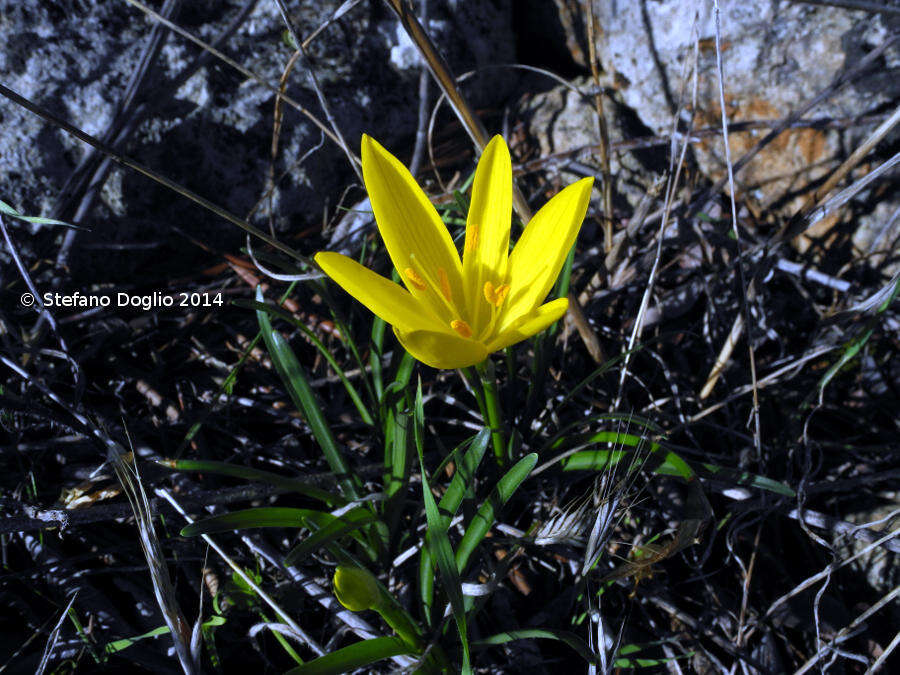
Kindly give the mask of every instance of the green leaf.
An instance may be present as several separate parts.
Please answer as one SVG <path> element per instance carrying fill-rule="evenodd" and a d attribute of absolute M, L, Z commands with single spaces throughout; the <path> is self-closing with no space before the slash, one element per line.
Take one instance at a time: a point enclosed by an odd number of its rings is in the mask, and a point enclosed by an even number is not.
<path fill-rule="evenodd" d="M 657 474 L 683 478 L 690 480 L 695 473 L 703 477 L 714 477 L 719 480 L 731 482 L 737 485 L 745 485 L 765 490 L 789 497 L 795 496 L 795 491 L 787 485 L 769 478 L 708 463 L 704 463 L 693 468 L 683 459 L 673 452 L 667 452 L 663 461 L 652 470 Z M 632 453 L 622 450 L 593 450 L 577 452 L 561 460 L 563 471 L 596 471 L 607 470 L 617 465 L 623 458 Z"/>
<path fill-rule="evenodd" d="M 319 522 L 322 522 L 322 516 L 326 515 L 330 516 L 330 521 L 323 525 L 287 554 L 284 561 L 286 565 L 294 565 L 310 553 L 377 520 L 376 516 L 368 508 L 358 507 L 338 516 L 318 513 Z"/>
<path fill-rule="evenodd" d="M 462 672 L 469 675 L 471 669 L 465 610 L 462 587 L 454 557 L 453 550 L 447 534 L 447 523 L 440 514 L 429 485 L 424 460 L 423 438 L 424 432 L 424 413 L 421 388 L 421 381 L 418 382 L 415 401 L 414 438 L 420 465 L 428 532 L 425 543 L 437 565 L 445 590 L 450 601 L 452 611 L 460 637 L 463 653 L 463 661 Z"/>
<path fill-rule="evenodd" d="M 623 450 L 593 450 L 577 452 L 561 460 L 561 465 L 564 471 L 606 471 L 616 466 L 627 455 L 632 454 Z"/>
<path fill-rule="evenodd" d="M 485 647 L 503 644 L 522 639 L 549 639 L 563 642 L 569 646 L 589 663 L 599 663 L 599 657 L 593 652 L 585 641 L 575 634 L 568 631 L 551 629 L 523 629 L 499 633 L 473 643 L 473 646 Z"/>
<path fill-rule="evenodd" d="M 257 507 L 214 516 L 197 521 L 184 527 L 180 534 L 185 537 L 224 532 L 236 530 L 269 527 L 293 527 L 300 528 L 304 527 L 304 517 L 310 510 L 284 507 Z"/>
<path fill-rule="evenodd" d="M 234 300 L 234 305 L 262 311 L 285 320 L 301 330 L 307 338 L 323 356 L 341 381 L 364 423 L 370 425 L 374 423 L 372 416 L 356 389 L 349 380 L 331 352 L 305 324 L 283 308 L 278 306 L 258 301 L 252 301 Z"/>
<path fill-rule="evenodd" d="M 200 460 L 158 459 L 157 463 L 173 470 L 190 471 L 198 471 L 241 478 L 250 481 L 256 481 L 269 484 L 336 506 L 342 506 L 348 503 L 346 499 L 338 495 L 334 495 L 299 479 L 285 477 L 272 472 L 218 461 Z"/>
<path fill-rule="evenodd" d="M 286 675 L 336 675 L 352 671 L 391 657 L 412 653 L 409 647 L 396 637 L 383 637 L 358 642 L 325 655 L 287 671 Z"/>
<path fill-rule="evenodd" d="M 471 493 L 474 482 L 475 473 L 483 458 L 491 438 L 491 430 L 485 426 L 470 442 L 470 447 L 461 460 L 457 462 L 456 470 L 449 486 L 438 504 L 438 510 L 447 527 L 458 510 L 467 492 Z M 430 625 L 433 602 L 434 582 L 434 560 L 427 542 L 430 535 L 426 531 L 426 542 L 421 551 L 419 562 L 419 590 L 425 619 Z M 448 458 L 456 454 L 460 448 L 457 448 Z M 437 471 L 443 468 L 443 461 Z"/>
<path fill-rule="evenodd" d="M 285 340 L 278 331 L 273 330 L 266 312 L 257 309 L 257 316 L 261 331 L 273 363 L 288 391 L 297 409 L 303 413 L 330 467 L 336 475 L 345 495 L 351 499 L 358 499 L 361 484 L 358 477 L 353 473 L 340 451 L 322 412 L 315 394 L 310 386 L 303 368 Z M 262 302 L 261 290 L 257 287 L 257 300 Z"/>
<path fill-rule="evenodd" d="M 561 460 L 562 470 L 604 470 L 616 465 L 629 452 L 621 450 L 604 450 L 579 451 Z M 596 443 L 611 444 L 618 447 L 642 448 L 649 443 L 645 438 L 631 434 L 611 431 L 604 431 L 573 439 L 559 439 L 552 447 L 557 448 L 565 441 L 588 445 Z M 690 480 L 694 477 L 694 472 L 685 460 L 672 451 L 666 451 L 659 464 L 652 469 L 656 474 L 675 476 Z M 660 455 L 660 443 L 649 442 L 650 452 L 654 455 Z M 639 466 L 643 465 L 645 459 L 640 462 Z"/>
<path fill-rule="evenodd" d="M 113 654 L 124 650 L 141 640 L 159 636 L 169 634 L 170 630 L 168 626 L 162 626 L 135 637 L 119 639 L 106 644 L 104 651 L 108 654 Z M 224 625 L 227 620 L 221 616 L 213 616 L 202 624 L 202 628 L 207 629 L 212 627 Z"/>
<path fill-rule="evenodd" d="M 713 464 L 703 463 L 698 473 L 705 477 L 713 477 L 740 485 L 747 485 L 779 494 L 788 497 L 794 497 L 796 493 L 792 488 L 778 481 L 754 474 L 738 470 L 726 468 Z"/>
<path fill-rule="evenodd" d="M 450 521 L 458 510 L 466 494 L 472 492 L 476 471 L 484 456 L 491 437 L 491 429 L 485 426 L 473 439 L 469 449 L 458 464 L 450 484 L 438 504 L 440 511 L 446 520 L 448 527 Z"/>
<path fill-rule="evenodd" d="M 31 223 L 45 225 L 54 225 L 61 226 L 73 229 L 83 230 L 87 229 L 72 224 L 57 220 L 47 218 L 28 216 L 21 214 L 8 204 L 0 200 L 0 213 L 11 217 Z"/>
<path fill-rule="evenodd" d="M 679 477 L 689 481 L 693 479 L 695 474 L 687 462 L 678 455 L 671 451 L 667 451 L 661 464 L 654 468 L 654 472 L 658 474 Z"/>
<path fill-rule="evenodd" d="M 485 536 L 495 521 L 496 513 L 508 500 L 533 469 L 538 459 L 537 453 L 530 453 L 518 461 L 500 480 L 485 502 L 481 505 L 472 521 L 469 525 L 456 551 L 456 564 L 460 575 L 464 572 L 472 553 Z"/>

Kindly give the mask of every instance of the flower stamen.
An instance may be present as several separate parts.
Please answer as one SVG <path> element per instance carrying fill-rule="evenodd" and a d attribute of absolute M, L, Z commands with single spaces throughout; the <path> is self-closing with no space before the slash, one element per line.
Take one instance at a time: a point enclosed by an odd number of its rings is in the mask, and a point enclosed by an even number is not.
<path fill-rule="evenodd" d="M 449 314 L 457 317 L 461 313 L 453 301 L 452 290 L 447 272 L 444 268 L 438 268 L 438 280 L 424 267 L 419 263 L 414 254 L 410 254 L 410 261 L 412 267 L 406 269 L 404 273 L 413 285 L 419 290 L 430 289 Z"/>
<path fill-rule="evenodd" d="M 444 268 L 439 268 L 438 272 L 439 276 L 441 291 L 444 297 L 448 303 L 452 303 L 452 292 L 448 276 Z"/>
<path fill-rule="evenodd" d="M 468 254 L 473 252 L 477 248 L 479 235 L 479 226 L 476 224 L 470 224 L 467 228 L 467 236 L 464 245 L 464 254 Z"/>
<path fill-rule="evenodd" d="M 456 319 L 452 321 L 451 320 L 450 325 L 453 330 L 463 338 L 470 338 L 472 335 L 472 330 L 468 323 L 460 319 Z"/>
<path fill-rule="evenodd" d="M 495 308 L 499 308 L 503 303 L 509 293 L 510 288 L 509 284 L 501 284 L 495 287 L 491 281 L 486 281 L 483 287 L 484 296 L 487 302 Z"/>
<path fill-rule="evenodd" d="M 404 271 L 404 274 L 407 279 L 417 290 L 422 291 L 426 289 L 427 285 L 420 275 L 411 267 L 407 267 Z"/>

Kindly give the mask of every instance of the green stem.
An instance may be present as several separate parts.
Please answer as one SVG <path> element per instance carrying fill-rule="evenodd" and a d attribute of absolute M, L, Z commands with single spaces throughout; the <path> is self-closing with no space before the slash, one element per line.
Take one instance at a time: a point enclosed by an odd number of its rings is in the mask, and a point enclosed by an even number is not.
<path fill-rule="evenodd" d="M 420 632 L 410 619 L 402 610 L 387 598 L 372 607 L 372 609 L 379 613 L 385 621 L 397 634 L 403 641 L 418 652 L 424 651 L 424 644 Z"/>
<path fill-rule="evenodd" d="M 475 367 L 480 377 L 485 406 L 486 420 L 491 430 L 492 444 L 497 462 L 500 467 L 504 467 L 508 462 L 506 441 L 505 437 L 502 413 L 497 390 L 495 369 L 492 361 L 488 359 Z"/>
<path fill-rule="evenodd" d="M 389 597 L 382 595 L 382 601 L 372 607 L 398 635 L 402 640 L 419 654 L 424 653 L 426 645 L 419 629 L 407 614 Z M 422 662 L 420 672 L 424 674 L 436 674 L 451 672 L 449 661 L 439 645 L 435 645 L 431 652 Z"/>

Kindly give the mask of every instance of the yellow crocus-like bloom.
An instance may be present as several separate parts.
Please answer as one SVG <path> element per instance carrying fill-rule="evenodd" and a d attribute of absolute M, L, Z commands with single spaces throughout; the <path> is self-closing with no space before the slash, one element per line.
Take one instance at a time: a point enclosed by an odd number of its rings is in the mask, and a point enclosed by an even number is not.
<path fill-rule="evenodd" d="M 390 324 L 403 347 L 421 362 L 436 368 L 459 368 L 481 363 L 491 353 L 521 341 L 547 328 L 564 314 L 569 304 L 565 297 L 542 304 L 555 281 L 580 228 L 589 203 L 593 178 L 585 178 L 560 191 L 530 220 L 511 254 L 509 248 L 512 202 L 512 171 L 509 151 L 501 136 L 495 136 L 484 150 L 476 170 L 466 228 L 462 259 L 436 210 L 407 169 L 370 136 L 362 136 L 362 170 L 375 218 L 388 252 L 406 289 L 379 275 L 346 256 L 332 252 L 319 252 L 314 259 L 324 272 L 369 309 Z"/>

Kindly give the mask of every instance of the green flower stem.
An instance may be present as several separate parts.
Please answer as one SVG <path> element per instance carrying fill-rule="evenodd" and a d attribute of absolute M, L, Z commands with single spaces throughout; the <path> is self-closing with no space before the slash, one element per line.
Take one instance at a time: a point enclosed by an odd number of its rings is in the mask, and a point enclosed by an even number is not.
<path fill-rule="evenodd" d="M 420 654 L 424 653 L 426 645 L 418 628 L 403 609 L 399 607 L 393 599 L 385 596 L 387 591 L 383 591 L 379 602 L 370 608 L 377 612 L 389 626 L 393 629 L 403 642 Z M 438 644 L 422 661 L 420 672 L 424 674 L 436 674 L 451 672 L 450 666 L 446 656 Z"/>
<path fill-rule="evenodd" d="M 382 595 L 381 600 L 371 608 L 380 614 L 384 620 L 397 634 L 403 641 L 418 652 L 421 653 L 425 648 L 420 632 L 403 610 Z"/>
<path fill-rule="evenodd" d="M 346 565 L 340 565 L 335 572 L 333 580 L 333 590 L 338 601 L 345 607 L 354 612 L 368 610 L 375 610 L 395 632 L 400 639 L 418 654 L 425 654 L 426 644 L 420 629 L 386 589 L 377 580 L 369 571 L 364 568 Z M 451 671 L 446 655 L 438 644 L 424 658 L 420 672 L 437 674 Z"/>
<path fill-rule="evenodd" d="M 498 465 L 503 468 L 508 462 L 507 449 L 501 408 L 497 390 L 496 377 L 494 366 L 492 360 L 488 359 L 475 366 L 481 381 L 486 419 L 491 431 L 493 449 Z"/>

